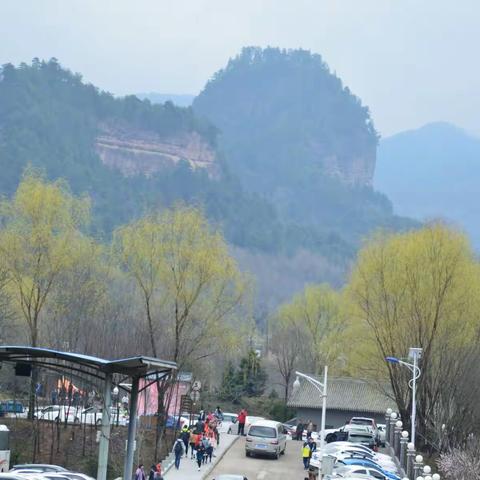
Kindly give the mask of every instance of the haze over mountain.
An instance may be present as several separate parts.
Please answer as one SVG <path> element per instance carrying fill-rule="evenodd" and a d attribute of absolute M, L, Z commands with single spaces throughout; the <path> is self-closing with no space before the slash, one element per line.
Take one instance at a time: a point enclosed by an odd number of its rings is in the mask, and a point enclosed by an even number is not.
<path fill-rule="evenodd" d="M 219 144 L 232 171 L 238 175 L 246 189 L 264 196 L 276 206 L 281 217 L 302 225 L 314 225 L 324 230 L 333 232 L 355 243 L 374 228 L 379 227 L 398 229 L 408 226 L 409 222 L 395 216 L 389 200 L 371 188 L 376 159 L 377 135 L 368 108 L 331 72 L 321 56 L 302 50 L 284 50 L 273 48 L 248 47 L 215 74 L 193 103 L 194 112 L 208 119 L 220 129 Z"/>
<path fill-rule="evenodd" d="M 191 105 L 196 95 L 188 94 L 167 94 L 155 92 L 150 92 L 148 93 L 139 93 L 135 94 L 140 100 L 148 99 L 151 103 L 156 104 L 162 104 L 168 101 L 170 101 L 177 106 L 182 107 L 187 107 Z"/>
<path fill-rule="evenodd" d="M 449 123 L 439 122 L 428 124 L 419 129 L 407 131 L 382 140 L 379 145 L 377 165 L 374 184 L 377 189 L 385 193 L 392 201 L 398 214 L 422 220 L 441 218 L 454 223 L 468 232 L 475 247 L 480 249 L 480 204 L 477 200 L 480 182 L 480 139 Z"/>
<path fill-rule="evenodd" d="M 395 216 L 388 198 L 372 189 L 371 184 L 375 162 L 377 136 L 367 108 L 332 74 L 320 57 L 305 51 L 247 48 L 218 73 L 195 101 L 194 108 L 180 108 L 169 102 L 158 104 L 132 96 L 118 98 L 83 82 L 81 75 L 65 70 L 55 58 L 47 62 L 34 59 L 31 65 L 4 65 L 0 72 L 0 194 L 10 195 L 14 192 L 24 170 L 29 165 L 42 169 L 48 177 L 66 179 L 75 193 L 88 193 L 92 199 L 94 216 L 93 229 L 97 235 L 110 235 L 113 229 L 149 211 L 165 207 L 179 201 L 201 206 L 212 223 L 221 228 L 243 267 L 257 275 L 261 300 L 270 305 L 287 298 L 307 282 L 329 281 L 337 286 L 341 284 L 362 238 L 377 228 L 400 229 L 412 227 L 416 222 Z"/>

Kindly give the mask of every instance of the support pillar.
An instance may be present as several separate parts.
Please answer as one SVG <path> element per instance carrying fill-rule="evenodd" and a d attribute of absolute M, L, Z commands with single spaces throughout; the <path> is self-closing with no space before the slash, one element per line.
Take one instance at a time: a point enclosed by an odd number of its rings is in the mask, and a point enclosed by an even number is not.
<path fill-rule="evenodd" d="M 134 449 L 136 436 L 137 420 L 137 409 L 139 385 L 139 377 L 132 377 L 132 383 L 130 399 L 129 420 L 128 428 L 127 449 L 124 466 L 124 471 L 123 480 L 131 480 L 133 475 L 133 471 Z"/>
<path fill-rule="evenodd" d="M 389 443 L 390 433 L 390 416 L 392 412 L 392 408 L 388 408 L 385 414 L 385 444 L 387 444 Z"/>
<path fill-rule="evenodd" d="M 414 463 L 416 454 L 415 449 L 413 443 L 409 443 L 407 446 L 407 465 L 406 470 L 407 476 L 410 480 L 414 480 Z"/>
<path fill-rule="evenodd" d="M 102 419 L 101 432 L 99 444 L 98 464 L 97 475 L 97 480 L 107 480 L 107 472 L 109 448 L 110 434 L 111 423 L 110 419 L 111 415 L 111 401 L 112 379 L 112 374 L 106 374 L 104 385 L 103 400 L 104 398 L 102 413 Z"/>
<path fill-rule="evenodd" d="M 419 455 L 417 455 L 415 459 L 414 466 L 414 479 L 417 479 L 417 477 L 422 475 L 423 471 L 423 456 Z"/>
<path fill-rule="evenodd" d="M 400 458 L 400 443 L 402 428 L 402 423 L 400 420 L 396 422 L 394 433 L 394 441 L 393 446 L 395 454 L 395 455 L 399 460 Z"/>
<path fill-rule="evenodd" d="M 407 465 L 406 458 L 408 439 L 408 432 L 403 431 L 402 434 L 400 441 L 400 464 L 405 473 L 407 470 Z"/>
<path fill-rule="evenodd" d="M 389 437 L 388 441 L 390 446 L 393 448 L 394 446 L 394 436 L 395 426 L 397 419 L 397 415 L 394 411 L 391 416 L 389 423 Z"/>

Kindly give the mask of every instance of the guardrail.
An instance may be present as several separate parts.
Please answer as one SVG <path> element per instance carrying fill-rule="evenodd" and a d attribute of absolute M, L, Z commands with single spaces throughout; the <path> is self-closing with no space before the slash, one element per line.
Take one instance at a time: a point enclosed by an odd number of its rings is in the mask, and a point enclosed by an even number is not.
<path fill-rule="evenodd" d="M 390 454 L 394 457 L 400 466 L 401 472 L 404 476 L 403 480 L 440 480 L 441 476 L 437 473 L 432 473 L 430 465 L 424 465 L 424 460 L 422 455 L 416 451 L 414 443 L 410 442 L 409 433 L 403 429 L 403 423 L 398 413 L 388 409 L 385 415 L 386 433 L 386 444 L 390 450 Z"/>

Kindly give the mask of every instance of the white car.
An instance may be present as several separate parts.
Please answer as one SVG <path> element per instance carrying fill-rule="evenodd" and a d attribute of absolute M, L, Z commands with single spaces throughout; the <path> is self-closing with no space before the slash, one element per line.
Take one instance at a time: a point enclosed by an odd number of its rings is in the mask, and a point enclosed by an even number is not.
<path fill-rule="evenodd" d="M 93 406 L 85 409 L 82 412 L 76 416 L 75 423 L 79 423 L 89 425 L 95 425 L 99 426 L 102 422 L 102 415 L 103 411 L 102 407 Z M 117 417 L 118 419 L 118 424 L 124 426 L 128 424 L 129 419 L 128 415 L 121 409 L 111 407 L 110 422 L 112 425 L 117 423 Z"/>
<path fill-rule="evenodd" d="M 387 476 L 378 469 L 371 467 L 367 467 L 356 465 L 349 465 L 336 468 L 335 467 L 333 473 L 325 476 L 325 480 L 330 480 L 340 478 L 345 478 L 345 479 L 353 477 L 357 475 L 365 475 L 376 480 L 391 480 Z"/>
<path fill-rule="evenodd" d="M 33 418 L 35 419 L 47 421 L 65 422 L 66 419 L 68 423 L 75 423 L 75 419 L 77 416 L 77 409 L 73 407 L 53 405 L 46 407 L 35 409 Z"/>
<path fill-rule="evenodd" d="M 244 431 L 246 433 L 248 430 L 249 426 L 256 422 L 266 420 L 264 417 L 251 416 L 247 416 L 246 419 Z M 238 421 L 236 424 L 232 425 L 231 431 L 227 431 L 227 433 L 238 434 Z"/>
<path fill-rule="evenodd" d="M 238 431 L 237 423 L 238 415 L 234 413 L 223 413 L 223 419 L 220 423 L 218 428 L 220 433 L 225 433 L 232 434 L 234 430 Z"/>

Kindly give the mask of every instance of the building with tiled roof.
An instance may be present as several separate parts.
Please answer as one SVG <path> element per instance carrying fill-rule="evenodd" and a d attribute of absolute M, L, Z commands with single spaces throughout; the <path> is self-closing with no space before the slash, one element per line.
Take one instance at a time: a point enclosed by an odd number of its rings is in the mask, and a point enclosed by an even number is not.
<path fill-rule="evenodd" d="M 386 385 L 379 385 L 364 380 L 349 378 L 329 378 L 327 388 L 326 428 L 336 428 L 342 426 L 354 416 L 370 417 L 375 419 L 377 423 L 385 423 L 385 413 L 388 407 L 395 409 L 395 401 L 390 387 Z M 300 388 L 291 394 L 288 403 L 289 407 L 296 409 L 297 417 L 305 421 L 312 420 L 319 430 L 321 424 L 322 398 L 319 392 L 312 384 L 305 380 L 300 380 Z M 320 382 L 324 378 L 317 377 Z"/>

